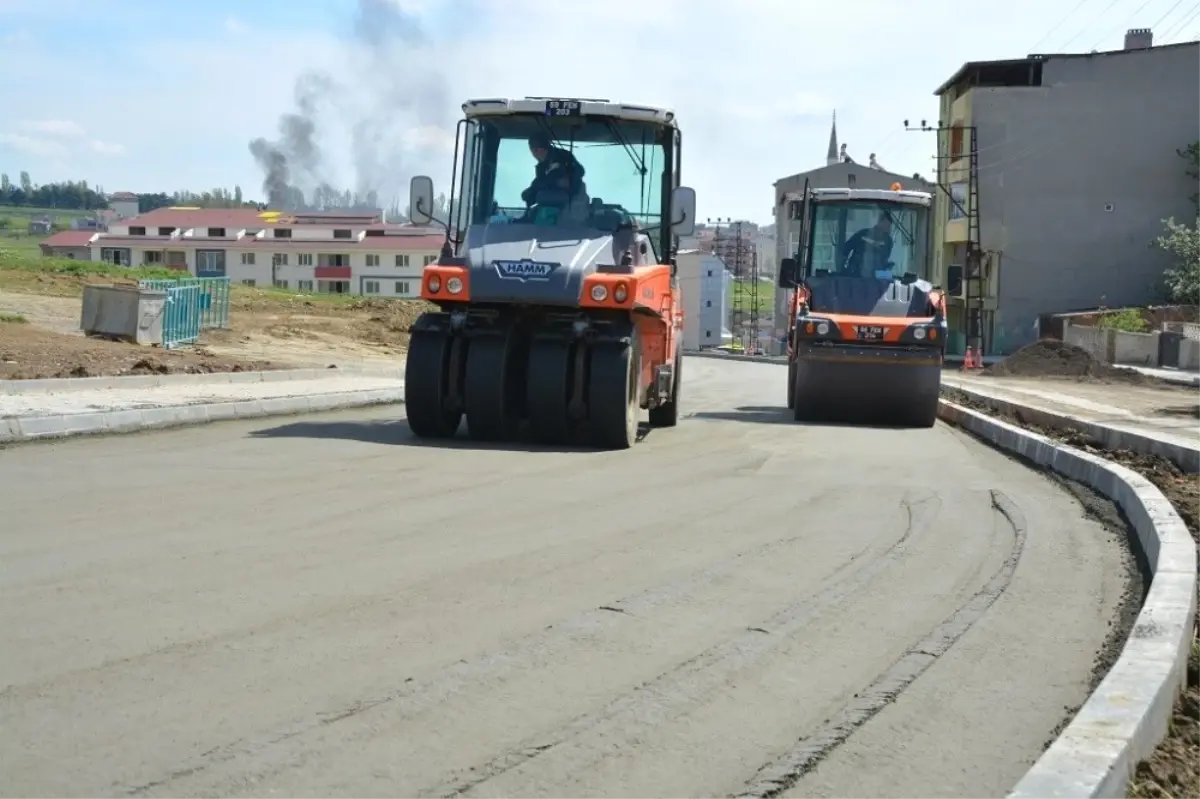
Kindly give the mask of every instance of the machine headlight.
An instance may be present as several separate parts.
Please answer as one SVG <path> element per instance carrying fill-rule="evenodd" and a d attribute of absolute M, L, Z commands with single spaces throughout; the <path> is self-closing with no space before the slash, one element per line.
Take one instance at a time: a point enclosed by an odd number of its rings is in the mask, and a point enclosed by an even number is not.
<path fill-rule="evenodd" d="M 446 287 L 447 291 L 451 294 L 459 294 L 463 289 L 463 281 L 457 277 L 452 277 L 447 280 Z"/>
<path fill-rule="evenodd" d="M 828 335 L 830 328 L 829 323 L 825 322 L 821 322 L 816 325 L 816 330 L 819 335 Z"/>
<path fill-rule="evenodd" d="M 926 329 L 922 327 L 914 328 L 913 333 L 914 338 L 918 340 L 923 340 L 926 336 Z"/>
<path fill-rule="evenodd" d="M 441 287 L 441 281 L 439 277 L 435 275 L 428 278 L 427 284 L 428 290 L 432 293 L 437 293 Z"/>
<path fill-rule="evenodd" d="M 623 283 L 619 283 L 614 290 L 613 296 L 615 301 L 618 303 L 623 303 L 627 297 L 627 286 Z"/>
<path fill-rule="evenodd" d="M 608 289 L 603 285 L 595 285 L 591 288 L 590 295 L 593 301 L 598 302 L 603 302 L 608 297 Z"/>

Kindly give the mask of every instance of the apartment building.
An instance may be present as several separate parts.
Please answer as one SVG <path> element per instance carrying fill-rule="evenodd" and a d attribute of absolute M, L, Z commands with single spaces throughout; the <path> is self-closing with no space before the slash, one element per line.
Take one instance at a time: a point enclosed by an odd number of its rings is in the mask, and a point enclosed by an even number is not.
<path fill-rule="evenodd" d="M 935 193 L 933 236 L 936 281 L 964 268 L 972 214 L 977 221 L 982 258 L 980 279 L 971 287 L 971 307 L 979 309 L 984 352 L 1003 355 L 1035 339 L 1038 315 L 1100 306 L 1141 305 L 1159 300 L 1163 273 L 1171 259 L 1150 245 L 1163 232 L 1162 218 L 1195 219 L 1188 197 L 1196 190 L 1177 151 L 1200 137 L 1200 45 L 1196 41 L 1155 47 L 1150 29 L 1129 30 L 1122 50 L 1077 54 L 1037 54 L 1010 60 L 967 63 L 934 92 L 940 98 L 939 183 L 948 190 Z M 948 279 L 946 285 L 957 290 L 950 300 L 951 349 L 961 351 L 965 332 L 964 287 Z M 975 144 L 977 203 L 970 202 L 971 146 Z"/>
<path fill-rule="evenodd" d="M 421 268 L 437 259 L 444 236 L 429 228 L 384 223 L 381 216 L 353 213 L 284 213 L 243 209 L 163 208 L 110 225 L 108 232 L 65 231 L 42 241 L 43 254 L 103 261 L 123 266 L 159 266 L 201 277 L 228 277 L 234 282 L 254 286 L 272 286 L 304 292 L 419 297 Z"/>

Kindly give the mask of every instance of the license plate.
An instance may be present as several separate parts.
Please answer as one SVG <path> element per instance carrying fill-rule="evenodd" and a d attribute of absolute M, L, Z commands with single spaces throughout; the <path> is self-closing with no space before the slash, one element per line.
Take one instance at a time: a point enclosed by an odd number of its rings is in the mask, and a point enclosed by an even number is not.
<path fill-rule="evenodd" d="M 545 114 L 552 117 L 573 116 L 579 116 L 581 113 L 581 102 L 577 100 L 547 100 L 546 105 Z"/>
<path fill-rule="evenodd" d="M 882 339 L 884 335 L 884 328 L 877 326 L 859 326 L 857 329 L 857 339 L 862 340 L 873 341 Z"/>

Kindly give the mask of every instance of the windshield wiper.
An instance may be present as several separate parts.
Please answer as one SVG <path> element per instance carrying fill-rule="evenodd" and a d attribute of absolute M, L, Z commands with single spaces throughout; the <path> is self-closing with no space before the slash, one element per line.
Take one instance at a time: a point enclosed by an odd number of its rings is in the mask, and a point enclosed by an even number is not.
<path fill-rule="evenodd" d="M 640 176 L 644 178 L 648 171 L 643 160 L 639 157 L 617 125 L 610 119 L 605 120 L 606 125 L 614 137 L 623 147 L 633 162 Z"/>

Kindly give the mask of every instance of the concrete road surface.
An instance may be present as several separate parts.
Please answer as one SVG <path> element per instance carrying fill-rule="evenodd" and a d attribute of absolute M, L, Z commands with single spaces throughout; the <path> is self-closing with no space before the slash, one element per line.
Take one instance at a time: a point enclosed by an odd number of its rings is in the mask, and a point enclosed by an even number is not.
<path fill-rule="evenodd" d="M 777 366 L 688 359 L 684 421 L 623 453 L 416 444 L 399 407 L 10 448 L 0 452 L 0 788 L 5 795 L 120 796 L 587 796 L 710 795 L 1001 796 L 1021 776 L 1071 708 L 1085 699 L 1093 663 L 1129 584 L 1126 556 L 1117 534 L 1093 521 L 1064 489 L 952 429 L 880 430 L 783 424 L 784 372 Z"/>

